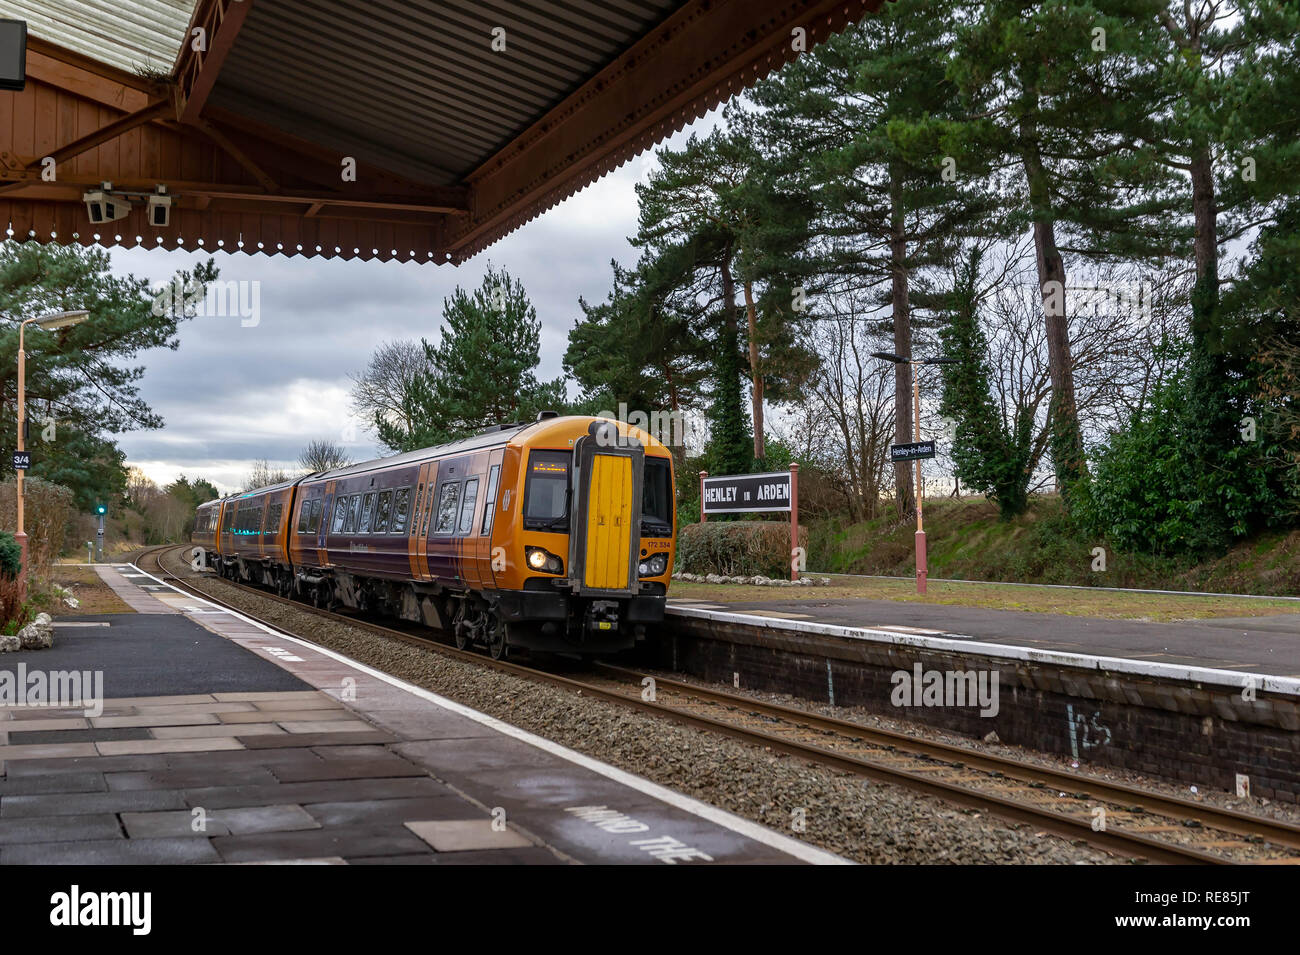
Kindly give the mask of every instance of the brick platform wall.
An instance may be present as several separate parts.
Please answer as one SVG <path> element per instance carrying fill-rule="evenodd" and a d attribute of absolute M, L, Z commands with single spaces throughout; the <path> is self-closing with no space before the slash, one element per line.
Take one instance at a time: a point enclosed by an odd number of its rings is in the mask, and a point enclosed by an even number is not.
<path fill-rule="evenodd" d="M 965 653 L 777 630 L 763 626 L 671 615 L 665 620 L 664 639 L 644 651 L 646 662 L 731 686 L 737 673 L 741 688 L 787 693 L 815 701 L 862 707 L 882 715 L 911 720 L 980 738 L 994 730 L 1003 742 L 1077 758 L 1082 767 L 1088 763 L 1136 771 L 1170 781 L 1235 792 L 1237 773 L 1248 775 L 1253 796 L 1300 802 L 1300 710 L 1294 697 L 1257 690 L 1252 701 L 1240 689 Z M 913 673 L 918 662 L 925 671 L 997 671 L 998 714 L 981 717 L 978 706 L 894 706 L 895 672 Z"/>

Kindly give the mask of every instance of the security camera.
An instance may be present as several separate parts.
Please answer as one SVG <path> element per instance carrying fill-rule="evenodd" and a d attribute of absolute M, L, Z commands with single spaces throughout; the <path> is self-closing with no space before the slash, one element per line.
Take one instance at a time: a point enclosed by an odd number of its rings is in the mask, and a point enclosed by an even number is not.
<path fill-rule="evenodd" d="M 170 210 L 172 201 L 171 197 L 167 195 L 165 186 L 159 184 L 155 195 L 150 196 L 148 200 L 149 220 L 151 225 L 158 227 L 165 227 L 169 225 Z"/>
<path fill-rule="evenodd" d="M 95 224 L 115 221 L 126 217 L 131 211 L 131 204 L 128 200 L 110 194 L 111 184 L 105 181 L 100 189 L 87 192 L 83 196 L 91 223 Z"/>

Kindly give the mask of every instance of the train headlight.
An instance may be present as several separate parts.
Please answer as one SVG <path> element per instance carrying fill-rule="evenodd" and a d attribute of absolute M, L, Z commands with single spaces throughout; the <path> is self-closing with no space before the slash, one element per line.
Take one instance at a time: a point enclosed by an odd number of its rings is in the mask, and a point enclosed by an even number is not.
<path fill-rule="evenodd" d="M 644 577 L 655 577 L 660 576 L 666 572 L 667 566 L 667 554 L 657 554 L 641 561 L 638 568 L 639 576 Z"/>
<path fill-rule="evenodd" d="M 525 550 L 526 561 L 530 568 L 537 571 L 542 571 L 554 574 L 563 574 L 563 563 L 561 559 L 542 548 L 538 547 L 528 546 Z"/>

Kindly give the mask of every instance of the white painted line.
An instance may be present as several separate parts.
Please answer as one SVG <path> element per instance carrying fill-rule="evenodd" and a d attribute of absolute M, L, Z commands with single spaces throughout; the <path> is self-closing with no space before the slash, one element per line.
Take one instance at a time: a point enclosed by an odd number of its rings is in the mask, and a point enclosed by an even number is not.
<path fill-rule="evenodd" d="M 1111 592 L 1200 597 L 1237 597 L 1247 599 L 1290 601 L 1300 602 L 1300 597 L 1280 595 L 1247 594 L 1162 590 L 1134 588 L 1101 587 L 998 581 L 937 578 L 929 577 L 930 582 L 1003 586 L 1035 588 L 1076 590 L 1084 592 Z M 807 576 L 844 577 L 858 579 L 874 579 L 912 582 L 915 578 L 880 575 L 867 575 L 826 572 L 807 572 Z"/>
<path fill-rule="evenodd" d="M 1235 691 L 1251 684 L 1256 689 L 1292 696 L 1300 696 L 1300 679 L 1274 675 L 1257 675 L 1204 667 L 1156 663 L 1120 657 L 1110 657 L 976 641 L 959 643 L 955 634 L 939 637 L 896 633 L 884 630 L 746 616 L 737 613 L 668 606 L 668 612 L 677 615 L 781 630 L 930 649 L 969 652 L 972 648 L 988 656 L 1097 671 L 1112 671 L 1179 681 L 1211 684 L 1228 687 Z"/>
<path fill-rule="evenodd" d="M 810 864 L 831 865 L 852 865 L 850 861 L 674 791 L 541 737 L 356 661 L 336 652 L 278 631 L 236 611 L 227 611 L 230 615 L 282 640 L 287 640 L 335 660 L 431 703 L 580 766 L 667 804 L 702 818 Z M 178 593 L 185 592 L 149 574 L 142 572 Z M 197 595 L 185 595 L 215 606 Z"/>

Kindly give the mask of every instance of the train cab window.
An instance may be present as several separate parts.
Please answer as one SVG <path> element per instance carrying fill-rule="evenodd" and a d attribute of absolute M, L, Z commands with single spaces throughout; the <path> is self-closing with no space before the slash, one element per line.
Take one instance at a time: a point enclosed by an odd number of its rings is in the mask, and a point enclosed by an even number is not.
<path fill-rule="evenodd" d="M 336 535 L 342 532 L 348 512 L 349 497 L 344 496 L 336 497 L 333 519 L 331 525 L 330 533 Z"/>
<path fill-rule="evenodd" d="M 493 523 L 493 514 L 496 502 L 500 471 L 500 465 L 493 465 L 490 469 L 486 489 L 484 515 L 479 535 L 486 535 L 490 533 Z"/>
<path fill-rule="evenodd" d="M 458 534 L 462 536 L 468 535 L 473 530 L 474 516 L 478 490 L 480 479 L 476 477 L 465 482 L 463 498 L 461 505 L 458 529 Z"/>
<path fill-rule="evenodd" d="M 644 464 L 641 535 L 647 537 L 672 537 L 673 491 L 669 461 L 663 458 L 645 457 Z"/>
<path fill-rule="evenodd" d="M 357 531 L 360 515 L 361 494 L 355 494 L 348 498 L 347 513 L 344 529 L 344 534 L 352 534 Z"/>
<path fill-rule="evenodd" d="M 380 534 L 386 532 L 390 516 L 393 492 L 389 489 L 379 493 L 372 530 L 373 533 Z"/>
<path fill-rule="evenodd" d="M 524 505 L 524 525 L 526 529 L 545 530 L 567 530 L 568 514 L 570 452 L 554 451 L 533 451 L 530 456 L 525 488 Z"/>
<path fill-rule="evenodd" d="M 392 518 L 390 526 L 390 534 L 403 534 L 407 533 L 408 516 L 410 501 L 410 487 L 398 489 L 395 493 L 394 498 Z"/>
<path fill-rule="evenodd" d="M 457 517 L 461 486 L 459 482 L 451 482 L 443 485 L 439 495 L 434 533 L 440 535 L 450 535 L 454 530 Z"/>
<path fill-rule="evenodd" d="M 321 519 L 322 505 L 322 500 L 318 498 L 311 502 L 310 517 L 307 530 L 308 534 L 314 534 L 318 531 Z"/>
<path fill-rule="evenodd" d="M 374 513 L 374 507 L 376 496 L 376 492 L 371 492 L 365 493 L 363 501 L 361 517 L 361 521 L 357 532 L 363 534 L 370 533 L 371 525 Z"/>

